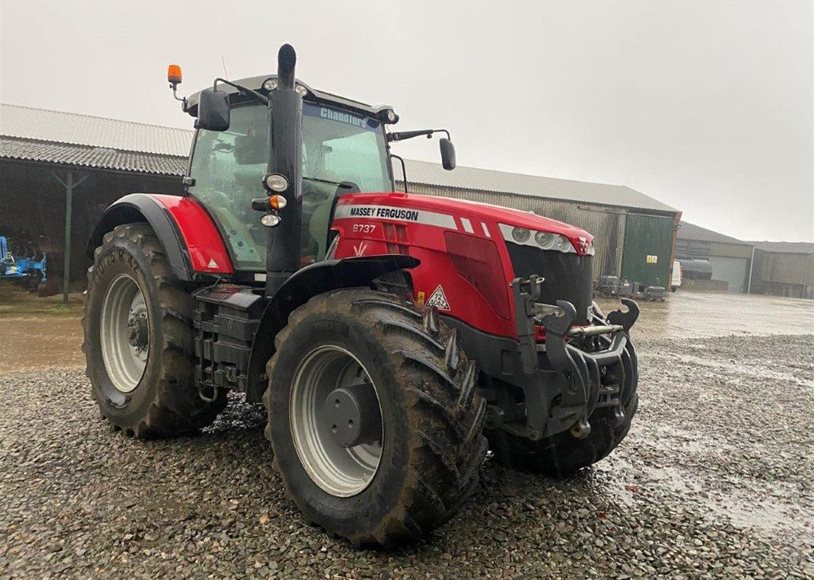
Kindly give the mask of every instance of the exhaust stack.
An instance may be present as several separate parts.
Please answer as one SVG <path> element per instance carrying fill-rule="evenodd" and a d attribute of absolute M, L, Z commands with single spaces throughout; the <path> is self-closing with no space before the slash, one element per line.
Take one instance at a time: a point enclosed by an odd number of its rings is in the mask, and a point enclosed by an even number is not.
<path fill-rule="evenodd" d="M 288 187 L 282 194 L 286 201 L 285 207 L 279 213 L 282 220 L 277 227 L 268 228 L 266 268 L 266 295 L 272 297 L 289 277 L 300 267 L 301 253 L 301 228 L 302 154 L 302 96 L 295 91 L 295 76 L 296 52 L 290 44 L 283 44 L 278 53 L 277 87 L 269 93 L 269 146 L 270 154 L 267 173 L 283 175 L 288 182 Z"/>

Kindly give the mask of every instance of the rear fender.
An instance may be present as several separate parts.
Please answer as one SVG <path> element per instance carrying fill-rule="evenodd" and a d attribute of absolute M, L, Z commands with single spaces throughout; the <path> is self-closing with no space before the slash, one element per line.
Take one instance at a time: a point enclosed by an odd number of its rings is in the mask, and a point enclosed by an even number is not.
<path fill-rule="evenodd" d="M 418 266 L 419 260 L 413 257 L 404 255 L 377 255 L 322 261 L 301 269 L 291 276 L 268 303 L 256 332 L 250 356 L 247 396 L 250 400 L 259 400 L 266 385 L 261 378 L 265 371 L 265 365 L 274 353 L 274 339 L 277 334 L 288 322 L 289 314 L 315 296 L 333 290 L 355 287 L 372 287 L 375 280 L 385 274 Z"/>
<path fill-rule="evenodd" d="M 174 277 L 183 281 L 192 281 L 198 273 L 217 275 L 229 275 L 234 272 L 231 261 L 220 234 L 212 219 L 200 203 L 188 197 L 154 194 L 134 193 L 123 197 L 107 208 L 89 239 L 87 253 L 92 259 L 95 248 L 101 245 L 105 234 L 121 224 L 140 222 L 149 223 L 158 238 L 171 267 Z"/>

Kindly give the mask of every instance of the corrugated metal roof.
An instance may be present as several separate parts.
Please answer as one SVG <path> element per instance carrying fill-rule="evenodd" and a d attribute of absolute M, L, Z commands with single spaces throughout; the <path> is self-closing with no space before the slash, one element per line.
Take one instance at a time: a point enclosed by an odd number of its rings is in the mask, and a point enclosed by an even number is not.
<path fill-rule="evenodd" d="M 187 161 L 185 157 L 181 157 L 129 151 L 121 151 L 108 148 L 59 143 L 50 143 L 24 139 L 0 137 L 0 158 L 56 163 L 76 166 L 154 174 L 181 175 L 185 172 Z"/>
<path fill-rule="evenodd" d="M 189 130 L 14 105 L 0 104 L 0 136 L 15 138 L 3 140 L 2 157 L 66 163 L 95 167 L 154 173 L 182 174 L 193 133 Z M 459 166 L 453 171 L 445 171 L 439 164 L 406 159 L 408 180 L 413 183 L 486 192 L 494 192 L 672 213 L 678 210 L 625 186 L 600 184 Z M 93 148 L 102 148 L 116 151 L 98 151 Z M 72 150 L 67 144 L 80 147 Z M 394 174 L 401 174 L 398 167 Z"/>
<path fill-rule="evenodd" d="M 568 180 L 461 166 L 451 171 L 447 171 L 439 164 L 421 161 L 405 160 L 408 182 L 479 191 L 489 191 L 622 207 L 674 213 L 678 210 L 629 187 Z M 402 172 L 397 162 L 394 166 L 394 175 L 399 176 Z"/>
<path fill-rule="evenodd" d="M 681 220 L 679 229 L 677 233 L 677 238 L 683 240 L 719 243 L 723 243 L 748 246 L 752 244 L 722 234 Z"/>
<path fill-rule="evenodd" d="M 117 149 L 117 150 L 187 157 L 192 137 L 192 131 L 160 126 L 92 116 L 5 104 L 0 104 L 0 135 L 25 139 Z"/>
<path fill-rule="evenodd" d="M 768 252 L 777 253 L 813 254 L 814 254 L 814 243 L 810 242 L 779 242 L 756 241 L 750 242 L 757 249 Z"/>

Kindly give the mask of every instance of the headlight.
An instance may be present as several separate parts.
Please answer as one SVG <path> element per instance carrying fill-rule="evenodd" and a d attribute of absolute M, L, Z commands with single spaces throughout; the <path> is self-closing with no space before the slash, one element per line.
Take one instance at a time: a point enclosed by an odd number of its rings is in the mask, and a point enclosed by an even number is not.
<path fill-rule="evenodd" d="M 558 249 L 563 252 L 573 251 L 574 250 L 573 246 L 570 241 L 566 238 L 562 236 L 558 235 L 556 240 L 557 248 Z"/>
<path fill-rule="evenodd" d="M 552 232 L 532 230 L 528 228 L 511 226 L 506 224 L 498 224 L 505 241 L 521 245 L 535 247 L 544 250 L 558 251 L 564 253 L 584 253 L 590 255 L 594 255 L 593 244 L 585 238 L 580 237 L 580 245 L 577 247 L 568 237 Z"/>
<path fill-rule="evenodd" d="M 278 225 L 282 221 L 280 216 L 276 214 L 268 213 L 270 214 L 263 215 L 260 220 L 262 225 L 269 227 L 274 227 Z"/>
<path fill-rule="evenodd" d="M 272 173 L 265 175 L 264 182 L 264 187 L 269 191 L 280 193 L 285 191 L 288 187 L 288 181 L 283 175 Z"/>
<path fill-rule="evenodd" d="M 531 233 L 529 229 L 523 228 L 514 228 L 512 231 L 512 236 L 517 243 L 523 244 L 527 242 L 531 237 Z"/>
<path fill-rule="evenodd" d="M 308 90 L 302 85 L 297 84 L 296 86 L 295 84 L 295 90 L 301 97 L 305 97 L 308 93 Z"/>
<path fill-rule="evenodd" d="M 548 249 L 552 248 L 555 242 L 555 235 L 549 232 L 535 232 L 535 242 L 543 249 Z"/>
<path fill-rule="evenodd" d="M 382 106 L 377 108 L 375 115 L 376 119 L 385 124 L 394 124 L 398 122 L 399 117 L 392 108 L 386 106 Z"/>
<path fill-rule="evenodd" d="M 266 80 L 265 80 L 262 85 L 263 89 L 268 90 L 266 91 L 271 91 L 277 88 L 278 84 L 277 79 L 275 78 L 270 78 Z"/>

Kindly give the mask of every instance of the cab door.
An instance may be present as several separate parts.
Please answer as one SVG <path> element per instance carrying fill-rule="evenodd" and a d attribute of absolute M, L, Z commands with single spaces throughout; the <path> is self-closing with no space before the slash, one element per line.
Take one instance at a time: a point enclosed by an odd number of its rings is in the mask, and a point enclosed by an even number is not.
<path fill-rule="evenodd" d="M 212 131 L 201 129 L 197 130 L 189 172 L 194 181 L 187 191 L 206 206 L 220 230 L 236 269 L 261 271 L 265 269 L 266 241 L 266 230 L 259 222 L 260 215 L 251 208 L 251 199 L 266 195 L 261 184 L 266 171 L 269 156 L 268 147 L 268 108 L 262 105 L 253 103 L 235 104 L 230 112 L 231 120 L 229 129 L 222 131 Z"/>

